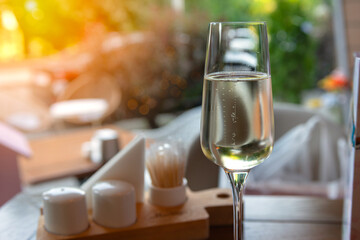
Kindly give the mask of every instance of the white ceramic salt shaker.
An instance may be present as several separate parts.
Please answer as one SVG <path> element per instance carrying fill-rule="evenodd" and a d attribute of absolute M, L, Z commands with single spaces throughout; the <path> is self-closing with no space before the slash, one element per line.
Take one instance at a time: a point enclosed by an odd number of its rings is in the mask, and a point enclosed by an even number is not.
<path fill-rule="evenodd" d="M 118 228 L 125 227 L 133 224 L 136 220 L 136 205 L 135 190 L 133 186 L 129 183 L 123 181 L 117 180 L 109 180 L 107 181 L 102 181 L 95 184 L 92 189 L 93 216 L 93 220 L 100 225 L 105 226 L 103 227 Z"/>
<path fill-rule="evenodd" d="M 75 188 L 67 187 L 62 187 L 60 188 L 54 188 L 48 191 L 44 192 L 42 196 L 43 202 L 43 210 L 44 216 L 45 228 L 48 232 L 59 235 L 71 235 L 80 233 L 86 230 L 89 226 L 87 209 L 86 205 L 85 194 L 83 190 Z"/>

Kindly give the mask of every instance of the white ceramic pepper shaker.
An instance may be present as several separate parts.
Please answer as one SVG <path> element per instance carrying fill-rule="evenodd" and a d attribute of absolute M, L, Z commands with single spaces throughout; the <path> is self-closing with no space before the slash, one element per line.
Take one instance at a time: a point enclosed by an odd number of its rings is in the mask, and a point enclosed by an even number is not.
<path fill-rule="evenodd" d="M 43 193 L 42 197 L 44 206 L 43 208 L 44 216 L 45 228 L 48 232 L 59 235 L 71 235 L 80 233 L 86 230 L 89 226 L 87 209 L 86 205 L 85 194 L 83 190 L 75 188 L 67 187 L 61 187 L 52 189 Z"/>
<path fill-rule="evenodd" d="M 136 220 L 136 205 L 135 190 L 133 186 L 129 183 L 123 181 L 117 180 L 109 180 L 107 181 L 102 181 L 95 184 L 92 189 L 93 216 L 93 220 L 100 225 L 105 226 L 103 227 L 118 228 L 125 227 L 133 224 Z"/>

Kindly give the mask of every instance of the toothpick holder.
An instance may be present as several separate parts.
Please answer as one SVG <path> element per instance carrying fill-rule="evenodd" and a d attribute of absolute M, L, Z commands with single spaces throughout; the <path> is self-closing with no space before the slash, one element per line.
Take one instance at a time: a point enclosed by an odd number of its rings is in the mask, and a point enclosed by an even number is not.
<path fill-rule="evenodd" d="M 187 181 L 184 177 L 183 181 L 183 185 L 171 188 L 161 188 L 150 185 L 149 190 L 149 199 L 150 203 L 157 206 L 166 207 L 171 207 L 178 206 L 184 203 L 187 199 L 186 190 L 187 185 Z"/>

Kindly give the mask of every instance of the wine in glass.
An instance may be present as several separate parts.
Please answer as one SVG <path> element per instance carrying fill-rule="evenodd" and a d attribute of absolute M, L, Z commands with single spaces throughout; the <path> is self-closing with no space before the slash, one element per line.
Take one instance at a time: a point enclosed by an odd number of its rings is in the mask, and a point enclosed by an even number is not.
<path fill-rule="evenodd" d="M 231 183 L 234 203 L 234 240 L 242 239 L 242 190 L 250 170 L 264 161 L 270 154 L 273 148 L 274 132 L 272 96 L 267 31 L 266 22 L 212 22 L 209 26 L 209 35 L 207 47 L 204 78 L 201 129 L 201 147 L 207 158 L 223 168 Z"/>

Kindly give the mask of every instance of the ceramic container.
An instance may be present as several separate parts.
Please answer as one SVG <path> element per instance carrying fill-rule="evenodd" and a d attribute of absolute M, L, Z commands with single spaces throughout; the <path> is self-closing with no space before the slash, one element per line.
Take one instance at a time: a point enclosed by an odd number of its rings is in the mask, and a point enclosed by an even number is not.
<path fill-rule="evenodd" d="M 161 188 L 150 185 L 149 190 L 149 200 L 151 204 L 164 207 L 171 207 L 178 206 L 184 203 L 186 203 L 185 202 L 187 198 L 186 193 L 187 181 L 184 177 L 183 182 L 184 183 L 180 186 L 172 188 Z"/>
<path fill-rule="evenodd" d="M 65 187 L 51 189 L 43 193 L 42 197 L 43 201 L 43 210 L 44 216 L 45 228 L 48 232 L 59 235 L 71 235 L 80 233 L 86 230 L 89 226 L 87 209 L 86 205 L 85 194 L 83 190 L 75 188 Z"/>
<path fill-rule="evenodd" d="M 106 181 L 102 181 L 95 184 L 92 189 L 93 219 L 96 223 L 105 227 L 115 228 L 119 228 L 128 226 L 133 224 L 136 220 L 136 204 L 135 191 L 134 187 L 130 184 L 126 182 L 117 180 L 108 180 Z"/>
<path fill-rule="evenodd" d="M 104 163 L 108 161 L 119 152 L 119 139 L 117 131 L 108 128 L 104 128 L 104 129 L 97 130 L 92 138 L 91 142 L 91 146 L 92 150 L 91 157 L 92 161 L 100 163 Z"/>

